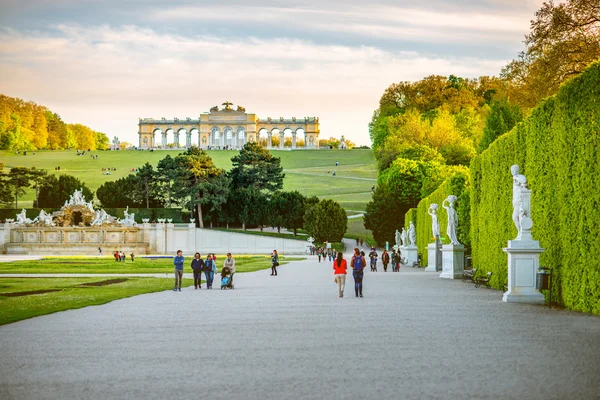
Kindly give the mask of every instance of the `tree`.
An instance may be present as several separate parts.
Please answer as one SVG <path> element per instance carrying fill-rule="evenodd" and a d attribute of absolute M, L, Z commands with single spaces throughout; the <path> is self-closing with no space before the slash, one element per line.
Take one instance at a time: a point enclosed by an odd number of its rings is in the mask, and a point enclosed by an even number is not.
<path fill-rule="evenodd" d="M 283 216 L 283 226 L 287 229 L 292 229 L 294 233 L 294 236 L 297 236 L 297 229 L 298 229 L 303 227 L 305 210 L 305 198 L 299 191 L 294 191 L 290 192 L 282 192 L 282 195 L 285 200 L 286 209 Z"/>
<path fill-rule="evenodd" d="M 136 176 L 132 174 L 115 181 L 107 181 L 98 188 L 96 192 L 96 196 L 104 208 L 124 208 L 128 206 L 133 207 L 141 207 L 143 204 L 143 200 L 138 197 L 136 191 L 131 189 L 138 187 L 138 180 Z"/>
<path fill-rule="evenodd" d="M 179 154 L 175 159 L 177 167 L 177 176 L 174 194 L 177 199 L 183 204 L 188 204 L 190 208 L 195 207 L 198 215 L 199 227 L 204 228 L 202 205 L 206 205 L 212 208 L 218 208 L 227 198 L 226 194 L 228 190 L 227 180 L 223 177 L 225 171 L 216 167 L 210 157 L 206 152 L 195 147 L 191 147 L 184 153 Z"/>
<path fill-rule="evenodd" d="M 266 215 L 267 223 L 272 227 L 277 228 L 279 234 L 285 218 L 284 216 L 287 212 L 287 208 L 286 199 L 282 192 L 277 192 L 270 196 L 268 203 L 268 212 Z"/>
<path fill-rule="evenodd" d="M 342 240 L 347 228 L 347 216 L 345 210 L 336 202 L 329 199 L 321 201 L 316 205 L 307 209 L 304 218 L 304 229 L 318 242 L 337 242 Z"/>
<path fill-rule="evenodd" d="M 269 150 L 265 149 L 255 142 L 249 142 L 244 145 L 239 154 L 232 158 L 233 169 L 228 173 L 232 180 L 232 186 L 234 189 L 251 187 L 257 190 L 272 192 L 282 189 L 284 176 L 280 158 L 274 157 Z"/>
<path fill-rule="evenodd" d="M 521 110 L 517 105 L 509 103 L 506 99 L 495 101 L 491 104 L 491 109 L 484 128 L 482 140 L 477 151 L 481 152 L 488 148 L 490 144 L 503 134 L 511 130 L 516 124 L 522 120 L 523 116 Z"/>
<path fill-rule="evenodd" d="M 6 206 L 11 203 L 13 198 L 12 193 L 12 189 L 10 185 L 9 175 L 5 173 L 4 168 L 5 167 L 4 163 L 0 162 L 0 205 Z"/>
<path fill-rule="evenodd" d="M 159 182 L 166 186 L 167 192 L 167 205 L 170 209 L 172 202 L 172 184 L 177 177 L 177 165 L 174 158 L 168 155 L 159 161 L 157 166 L 156 177 Z"/>
<path fill-rule="evenodd" d="M 525 40 L 526 49 L 515 59 L 502 69 L 501 76 L 513 85 L 511 99 L 524 107 L 532 107 L 542 99 L 555 93 L 563 82 L 572 77 L 579 74 L 592 62 L 600 58 L 600 5 L 597 0 L 568 0 L 556 4 L 552 0 L 543 3 L 542 7 L 535 14 L 535 19 L 531 21 L 531 29 Z"/>
<path fill-rule="evenodd" d="M 31 177 L 30 173 L 30 169 L 25 167 L 13 167 L 10 171 L 9 176 L 9 180 L 8 182 L 12 190 L 15 202 L 15 208 L 18 208 L 18 198 L 24 194 L 25 194 L 25 188 L 28 188 L 30 185 L 30 181 Z"/>
<path fill-rule="evenodd" d="M 81 180 L 69 175 L 64 174 L 57 177 L 54 175 L 48 175 L 40 186 L 38 200 L 34 205 L 38 208 L 58 208 L 64 205 L 65 201 L 69 200 L 70 196 L 77 190 L 81 189 L 87 201 L 93 201 L 94 194 Z M 109 196 L 114 196 L 116 192 L 111 192 Z"/>
<path fill-rule="evenodd" d="M 399 198 L 390 193 L 385 186 L 380 184 L 376 188 L 371 201 L 366 206 L 366 211 L 364 217 L 364 224 L 365 228 L 371 230 L 374 238 L 378 244 L 384 244 L 386 241 L 393 242 L 394 238 L 395 230 L 404 225 L 404 217 L 407 211 L 411 208 L 410 204 L 401 202 Z"/>
<path fill-rule="evenodd" d="M 146 208 L 150 208 L 150 200 L 155 189 L 155 185 L 156 175 L 152 166 L 148 161 L 146 164 L 137 170 L 136 175 L 137 181 L 137 185 L 139 189 L 143 195 L 145 202 Z"/>
<path fill-rule="evenodd" d="M 30 170 L 30 178 L 34 185 L 35 191 L 36 189 L 35 200 L 34 202 L 36 205 L 39 199 L 39 189 L 41 184 L 47 180 L 48 174 L 45 170 L 39 170 L 34 167 L 33 166 Z"/>
<path fill-rule="evenodd" d="M 95 134 L 95 145 L 97 150 L 106 150 L 110 148 L 110 141 L 107 135 L 101 132 L 94 132 Z"/>

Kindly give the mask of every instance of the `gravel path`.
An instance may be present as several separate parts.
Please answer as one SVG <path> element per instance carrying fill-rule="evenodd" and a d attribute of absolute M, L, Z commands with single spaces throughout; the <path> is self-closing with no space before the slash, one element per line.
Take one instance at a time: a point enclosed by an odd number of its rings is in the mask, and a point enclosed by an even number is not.
<path fill-rule="evenodd" d="M 501 303 L 501 293 L 457 281 L 439 280 L 437 274 L 404 267 L 400 273 L 366 273 L 364 299 L 354 298 L 352 276 L 348 276 L 346 298 L 338 299 L 329 263 L 319 263 L 313 258 L 279 267 L 279 276 L 271 278 L 269 270 L 237 275 L 235 291 L 184 289 L 181 293 L 163 292 L 129 298 L 103 305 L 53 314 L 0 327 L 0 399 L 195 399 L 598 399 L 600 395 L 600 318 L 530 305 Z"/>

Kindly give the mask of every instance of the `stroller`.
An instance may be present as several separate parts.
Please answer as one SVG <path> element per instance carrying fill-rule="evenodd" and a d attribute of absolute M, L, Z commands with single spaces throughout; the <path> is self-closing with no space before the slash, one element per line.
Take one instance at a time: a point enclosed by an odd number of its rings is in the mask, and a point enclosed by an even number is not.
<path fill-rule="evenodd" d="M 234 289 L 233 279 L 233 275 L 236 273 L 231 273 L 230 269 L 228 267 L 224 267 L 221 272 L 221 290 L 228 289 Z"/>

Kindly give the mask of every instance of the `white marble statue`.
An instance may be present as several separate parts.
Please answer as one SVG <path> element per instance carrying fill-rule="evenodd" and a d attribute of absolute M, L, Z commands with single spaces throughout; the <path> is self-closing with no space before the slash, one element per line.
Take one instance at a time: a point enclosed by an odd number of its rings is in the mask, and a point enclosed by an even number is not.
<path fill-rule="evenodd" d="M 21 213 L 17 214 L 16 217 L 16 224 L 19 225 L 32 224 L 33 222 L 32 220 L 26 217 L 26 210 L 24 209 L 22 209 Z"/>
<path fill-rule="evenodd" d="M 396 247 L 399 247 L 401 242 L 401 236 L 399 231 L 397 229 L 395 232 L 395 243 Z"/>
<path fill-rule="evenodd" d="M 78 190 L 74 190 L 76 191 L 70 196 L 70 200 L 68 201 L 68 205 L 86 205 L 85 198 L 82 192 L 82 189 Z"/>
<path fill-rule="evenodd" d="M 95 217 L 91 224 L 91 226 L 99 226 L 103 224 L 104 222 L 108 220 L 108 215 L 105 210 L 101 209 L 102 210 L 96 210 L 95 213 Z"/>
<path fill-rule="evenodd" d="M 410 223 L 408 233 L 409 241 L 411 246 L 416 246 L 416 229 L 414 224 L 413 221 L 410 221 Z"/>
<path fill-rule="evenodd" d="M 127 227 L 132 227 L 136 225 L 137 225 L 134 218 L 135 214 L 133 213 L 130 214 L 128 211 L 128 205 L 126 209 L 124 212 L 124 219 L 120 219 L 119 218 L 118 223 Z"/>
<path fill-rule="evenodd" d="M 529 205 L 529 196 L 526 196 L 530 193 L 527 184 L 527 179 L 524 175 L 520 174 L 519 165 L 513 165 L 511 168 L 511 173 L 513 177 L 513 198 L 512 202 L 513 206 L 513 211 L 512 218 L 518 233 L 517 239 L 519 239 L 524 228 L 523 223 L 524 219 L 527 217 L 528 221 L 526 225 L 525 229 L 531 229 L 531 223 L 529 219 L 530 214 Z"/>
<path fill-rule="evenodd" d="M 439 205 L 434 203 L 429 206 L 428 213 L 431 216 L 432 220 L 432 234 L 436 241 L 440 236 L 440 227 L 437 214 L 438 206 Z"/>
<path fill-rule="evenodd" d="M 314 244 L 315 240 L 313 237 L 309 237 L 307 240 L 308 243 L 312 246 Z"/>
<path fill-rule="evenodd" d="M 454 207 L 454 203 L 457 201 L 457 197 L 454 195 L 450 195 L 442 202 L 442 207 L 446 209 L 448 218 L 447 233 L 450 240 L 450 245 L 460 245 L 457 237 L 457 233 L 458 219 L 457 213 Z M 448 203 L 448 205 L 444 204 Z"/>
<path fill-rule="evenodd" d="M 52 215 L 47 213 L 42 208 L 39 215 L 33 221 L 33 223 L 37 223 L 50 226 L 54 226 L 54 224 L 52 221 Z"/>
<path fill-rule="evenodd" d="M 400 238 L 401 238 L 401 246 L 404 247 L 406 246 L 407 242 L 407 233 L 404 227 L 403 226 L 402 230 Z"/>

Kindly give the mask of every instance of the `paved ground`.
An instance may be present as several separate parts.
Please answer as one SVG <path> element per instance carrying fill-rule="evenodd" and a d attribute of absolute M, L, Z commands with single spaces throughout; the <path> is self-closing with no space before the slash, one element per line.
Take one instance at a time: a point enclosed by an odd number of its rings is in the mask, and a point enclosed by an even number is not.
<path fill-rule="evenodd" d="M 184 289 L 182 293 L 164 292 L 130 298 L 95 307 L 58 313 L 0 327 L 0 399 L 169 399 L 467 399 L 600 399 L 600 318 L 538 306 L 501 303 L 501 293 L 457 281 L 439 280 L 435 274 L 404 267 L 400 273 L 366 273 L 364 299 L 353 297 L 351 276 L 345 298 L 338 299 L 329 262 L 319 264 L 313 259 L 282 266 L 278 277 L 271 277 L 268 270 L 237 276 L 235 291 Z"/>

